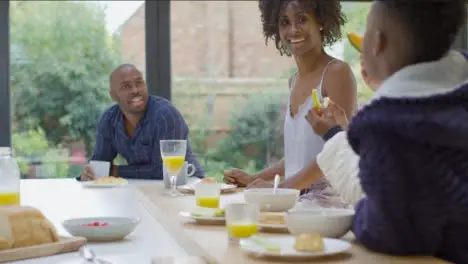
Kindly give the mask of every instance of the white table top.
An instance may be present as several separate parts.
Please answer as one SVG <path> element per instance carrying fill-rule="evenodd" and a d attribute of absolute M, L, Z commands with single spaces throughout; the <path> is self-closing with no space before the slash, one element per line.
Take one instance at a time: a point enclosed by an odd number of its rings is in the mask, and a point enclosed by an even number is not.
<path fill-rule="evenodd" d="M 110 216 L 126 216 L 139 217 L 141 222 L 134 232 L 124 241 L 111 243 L 89 243 L 88 245 L 99 257 L 111 261 L 115 264 L 124 263 L 150 263 L 151 257 L 184 257 L 188 254 L 181 248 L 171 236 L 146 210 L 138 201 L 135 193 L 134 184 L 145 181 L 131 181 L 127 187 L 103 189 L 93 188 L 83 188 L 80 183 L 73 179 L 38 179 L 34 180 L 22 180 L 21 187 L 21 205 L 31 205 L 41 210 L 55 225 L 60 235 L 69 236 L 60 223 L 68 218 L 83 217 Z M 58 263 L 77 264 L 82 263 L 77 252 L 65 254 L 50 257 L 13 262 L 19 264 L 47 264 Z"/>

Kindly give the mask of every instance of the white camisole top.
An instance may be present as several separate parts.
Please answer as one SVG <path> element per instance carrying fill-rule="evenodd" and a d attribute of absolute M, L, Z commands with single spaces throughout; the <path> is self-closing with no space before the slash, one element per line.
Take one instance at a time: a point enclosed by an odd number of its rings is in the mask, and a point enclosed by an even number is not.
<path fill-rule="evenodd" d="M 287 112 L 284 124 L 284 151 L 285 173 L 286 178 L 293 176 L 315 158 L 321 151 L 324 145 L 323 139 L 313 131 L 312 127 L 305 118 L 308 112 L 313 106 L 313 102 L 310 95 L 303 104 L 299 106 L 297 113 L 293 118 L 291 115 L 291 91 L 295 84 L 296 80 L 296 75 L 294 75 L 290 84 L 290 94 L 287 107 Z M 316 205 L 327 207 L 334 206 L 330 204 L 329 198 L 340 196 L 331 187 L 328 181 L 323 177 L 310 186 L 306 195 L 307 200 L 315 200 Z M 328 66 L 337 60 L 331 60 L 326 66 L 322 74 L 321 81 L 316 89 L 320 101 L 323 97 L 323 80 Z M 338 202 L 338 207 L 342 207 L 341 202 L 335 201 L 331 204 Z"/>

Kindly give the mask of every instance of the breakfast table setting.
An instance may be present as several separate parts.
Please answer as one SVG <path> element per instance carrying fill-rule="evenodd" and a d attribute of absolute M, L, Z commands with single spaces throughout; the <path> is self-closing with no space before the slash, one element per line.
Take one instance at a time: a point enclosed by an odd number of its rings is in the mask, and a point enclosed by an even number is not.
<path fill-rule="evenodd" d="M 12 160 L 4 159 L 0 164 L 11 180 L 0 191 L 0 263 L 37 264 L 53 263 L 64 264 L 112 264 L 135 263 L 187 264 L 220 263 L 226 264 L 301 263 L 420 263 L 429 264 L 446 262 L 430 257 L 414 257 L 392 256 L 369 251 L 357 242 L 350 231 L 354 214 L 354 209 L 334 208 L 298 208 L 299 190 L 294 189 L 278 188 L 279 176 L 275 177 L 273 188 L 243 189 L 231 184 L 221 183 L 210 177 L 200 179 L 192 177 L 194 168 L 185 161 L 186 145 L 185 139 L 161 141 L 161 154 L 164 166 L 162 180 L 129 180 L 117 177 L 107 176 L 111 164 L 96 161 L 89 164 L 96 173 L 96 179 L 89 181 L 79 181 L 75 179 L 41 179 L 19 180 L 13 166 L 5 167 Z"/>

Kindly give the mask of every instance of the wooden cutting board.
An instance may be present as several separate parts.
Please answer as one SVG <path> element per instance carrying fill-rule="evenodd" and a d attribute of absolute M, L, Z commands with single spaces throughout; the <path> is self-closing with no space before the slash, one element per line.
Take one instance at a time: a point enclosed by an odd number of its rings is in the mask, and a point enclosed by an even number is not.
<path fill-rule="evenodd" d="M 56 243 L 51 243 L 28 247 L 5 250 L 0 251 L 0 263 L 4 263 L 8 262 L 34 258 L 43 257 L 66 253 L 78 251 L 80 247 L 86 244 L 86 239 L 82 237 L 60 237 L 60 241 Z"/>

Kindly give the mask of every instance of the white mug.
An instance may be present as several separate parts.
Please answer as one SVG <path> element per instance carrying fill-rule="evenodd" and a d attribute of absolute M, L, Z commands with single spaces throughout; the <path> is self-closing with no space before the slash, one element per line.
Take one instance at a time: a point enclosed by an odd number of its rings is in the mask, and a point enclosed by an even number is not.
<path fill-rule="evenodd" d="M 96 179 L 101 178 L 107 176 L 109 176 L 110 172 L 110 162 L 105 161 L 101 161 L 91 160 L 89 163 L 89 165 L 92 169 L 94 173 Z"/>
<path fill-rule="evenodd" d="M 185 163 L 176 179 L 176 186 L 184 185 L 187 183 L 187 179 L 190 177 L 194 176 L 195 172 L 196 172 L 196 168 L 194 165 L 187 162 L 183 162 Z M 170 188 L 170 176 L 167 170 L 163 164 L 163 176 L 164 184 L 165 188 Z"/>

